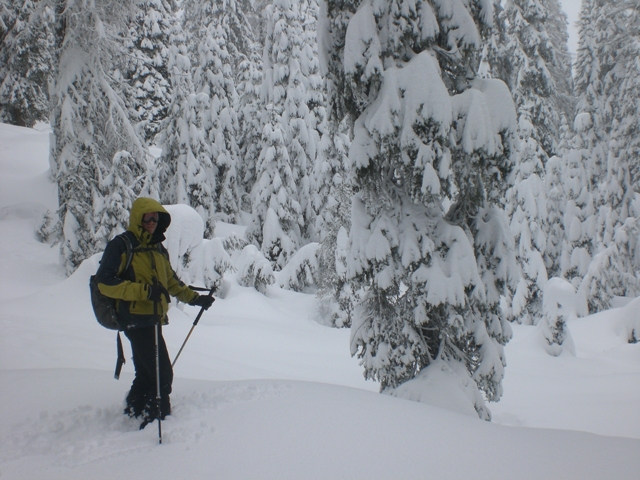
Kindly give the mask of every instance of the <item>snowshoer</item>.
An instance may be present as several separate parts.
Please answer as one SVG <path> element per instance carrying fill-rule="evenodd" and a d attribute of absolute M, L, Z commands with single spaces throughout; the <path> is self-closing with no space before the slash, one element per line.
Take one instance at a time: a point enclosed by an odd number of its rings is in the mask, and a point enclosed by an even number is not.
<path fill-rule="evenodd" d="M 171 221 L 170 215 L 160 203 L 150 198 L 137 198 L 131 208 L 128 228 L 126 234 L 131 240 L 134 254 L 129 268 L 118 276 L 118 272 L 126 264 L 126 246 L 123 240 L 116 237 L 107 244 L 96 275 L 99 289 L 102 294 L 117 300 L 118 320 L 131 344 L 135 375 L 131 388 L 126 398 L 125 415 L 143 419 L 141 428 L 158 418 L 162 419 L 171 413 L 170 396 L 172 389 L 173 371 L 161 328 L 169 323 L 167 315 L 171 295 L 188 304 L 208 309 L 214 301 L 213 297 L 199 294 L 180 281 L 171 266 L 168 253 L 161 242 L 165 239 L 164 234 Z M 160 412 L 156 402 L 156 373 L 155 324 L 159 324 L 158 346 L 160 386 Z"/>

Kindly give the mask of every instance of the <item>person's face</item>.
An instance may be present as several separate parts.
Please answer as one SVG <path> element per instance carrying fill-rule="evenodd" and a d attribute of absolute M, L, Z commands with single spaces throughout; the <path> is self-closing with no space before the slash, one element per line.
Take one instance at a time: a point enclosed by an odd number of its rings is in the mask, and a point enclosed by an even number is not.
<path fill-rule="evenodd" d="M 159 215 L 157 212 L 151 212 L 143 214 L 142 223 L 143 228 L 151 235 L 155 232 L 157 226 Z"/>

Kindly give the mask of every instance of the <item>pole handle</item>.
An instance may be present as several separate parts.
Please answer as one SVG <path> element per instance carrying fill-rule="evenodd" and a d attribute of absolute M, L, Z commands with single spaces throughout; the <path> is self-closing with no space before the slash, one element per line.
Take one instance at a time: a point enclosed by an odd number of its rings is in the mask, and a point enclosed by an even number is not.
<path fill-rule="evenodd" d="M 204 312 L 204 307 L 201 307 L 201 308 L 195 320 L 194 321 L 193 326 L 197 325 L 201 317 Z M 212 297 L 216 287 L 212 287 L 212 288 L 208 290 L 208 292 L 207 296 Z M 206 289 L 198 289 L 201 291 L 206 291 Z"/>
<path fill-rule="evenodd" d="M 205 309 L 202 306 L 196 318 L 193 323 L 191 328 L 176 356 L 172 363 L 172 368 L 173 368 L 185 346 L 193 331 L 195 327 L 198 323 Z M 210 289 L 209 288 L 207 296 L 212 296 L 215 290 L 215 286 Z M 208 290 L 198 287 L 190 287 L 191 289 L 201 291 L 206 291 Z"/>

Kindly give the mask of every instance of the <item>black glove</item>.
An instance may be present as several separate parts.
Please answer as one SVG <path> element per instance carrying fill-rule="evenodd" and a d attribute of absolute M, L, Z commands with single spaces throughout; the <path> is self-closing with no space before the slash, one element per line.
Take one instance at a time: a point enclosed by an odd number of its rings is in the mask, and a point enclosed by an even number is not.
<path fill-rule="evenodd" d="M 215 301 L 214 297 L 207 295 L 199 295 L 189 303 L 189 305 L 194 306 L 198 306 L 203 308 L 207 311 Z"/>
<path fill-rule="evenodd" d="M 147 285 L 148 293 L 147 298 L 155 302 L 161 302 L 161 297 L 164 296 L 168 304 L 170 302 L 169 293 L 163 285 L 159 284 L 153 285 Z"/>

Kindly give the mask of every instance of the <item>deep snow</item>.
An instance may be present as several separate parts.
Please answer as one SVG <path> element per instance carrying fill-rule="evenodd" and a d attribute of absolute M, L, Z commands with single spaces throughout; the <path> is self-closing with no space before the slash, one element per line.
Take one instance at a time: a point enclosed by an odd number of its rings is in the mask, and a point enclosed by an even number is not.
<path fill-rule="evenodd" d="M 506 346 L 507 365 L 503 400 L 490 406 L 494 420 L 491 424 L 455 411 L 377 394 L 377 384 L 364 381 L 358 361 L 349 356 L 349 331 L 329 328 L 313 321 L 315 297 L 270 287 L 266 296 L 236 283 L 233 275 L 227 274 L 228 292 L 203 316 L 176 365 L 172 415 L 163 424 L 163 445 L 158 446 L 156 424 L 138 432 L 137 423 L 122 416 L 123 400 L 132 377 L 131 361 L 126 364 L 120 381 L 114 381 L 115 334 L 101 328 L 93 318 L 88 296 L 88 278 L 96 269 L 99 255 L 87 261 L 68 279 L 58 261 L 58 250 L 35 240 L 34 227 L 44 210 L 56 208 L 56 190 L 48 179 L 47 129 L 24 129 L 0 124 L 0 447 L 0 479 L 111 479 L 115 478 L 166 479 L 389 479 L 393 478 L 556 479 L 637 479 L 640 465 L 640 344 L 629 344 L 622 323 L 627 316 L 639 315 L 640 299 L 610 311 L 568 322 L 577 354 L 547 355 L 538 327 L 514 326 L 514 339 Z M 175 356 L 198 311 L 191 307 L 172 308 L 165 334 L 171 354 Z M 447 405 L 447 397 L 432 395 L 440 406 Z"/>

